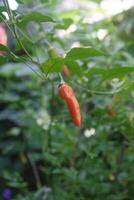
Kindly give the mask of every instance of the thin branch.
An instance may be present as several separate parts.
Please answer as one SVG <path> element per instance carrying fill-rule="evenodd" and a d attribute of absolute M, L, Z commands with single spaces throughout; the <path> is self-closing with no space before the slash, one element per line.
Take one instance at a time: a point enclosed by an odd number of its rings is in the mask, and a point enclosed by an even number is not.
<path fill-rule="evenodd" d="M 5 6 L 7 9 L 9 16 L 12 26 L 13 29 L 12 30 L 17 41 L 26 54 L 30 59 L 32 63 L 38 66 L 39 66 L 40 70 L 41 68 L 41 66 L 37 61 L 33 60 L 33 59 L 29 53 L 26 49 L 23 44 L 19 38 L 17 30 L 17 26 L 16 26 L 14 17 L 11 10 L 9 6 L 8 0 L 3 0 L 3 2 Z M 43 74 L 43 78 L 44 76 L 43 72 L 41 72 L 41 73 Z"/>
<path fill-rule="evenodd" d="M 62 84 L 63 82 L 64 84 L 64 80 L 62 74 L 59 72 L 58 74 L 60 78 Z"/>
<path fill-rule="evenodd" d="M 18 27 L 16 27 L 21 34 L 26 38 L 28 39 L 26 40 L 28 40 L 33 44 L 35 44 L 35 42 L 33 42 L 25 32 Z"/>
<path fill-rule="evenodd" d="M 7 21 L 4 19 L 4 16 L 3 18 L 1 14 L 0 16 L 1 18 L 7 26 L 14 36 L 14 33 Z"/>
<path fill-rule="evenodd" d="M 75 82 L 70 81 L 72 82 L 70 83 L 72 83 L 83 90 L 84 90 L 90 93 L 95 94 L 96 94 L 100 95 L 98 94 L 103 95 L 112 95 L 118 93 L 124 89 L 124 86 L 123 86 L 116 90 L 112 91 L 108 92 L 110 91 L 104 91 L 90 90 L 85 88 L 79 84 Z"/>

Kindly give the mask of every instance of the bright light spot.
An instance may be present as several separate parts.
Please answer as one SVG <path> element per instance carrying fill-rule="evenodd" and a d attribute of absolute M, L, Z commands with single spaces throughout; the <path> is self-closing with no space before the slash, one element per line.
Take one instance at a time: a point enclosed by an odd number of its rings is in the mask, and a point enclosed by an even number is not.
<path fill-rule="evenodd" d="M 66 0 L 62 1 L 62 2 L 60 6 L 62 7 L 60 8 L 66 10 L 77 9 L 78 7 L 78 1 L 76 0 Z"/>
<path fill-rule="evenodd" d="M 86 76 L 83 76 L 83 80 L 86 82 L 90 81 L 89 80 Z"/>
<path fill-rule="evenodd" d="M 78 47 L 80 47 L 80 43 L 78 42 L 74 42 L 71 46 L 71 48 Z"/>
<path fill-rule="evenodd" d="M 7 18 L 5 19 L 9 20 L 9 16 L 7 12 L 2 12 L 2 14 Z"/>
<path fill-rule="evenodd" d="M 133 6 L 134 6 L 134 1 L 132 0 L 124 0 L 123 2 L 122 0 L 123 6 L 123 8 L 126 10 Z"/>
<path fill-rule="evenodd" d="M 67 30 L 57 30 L 57 36 L 61 38 L 62 38 L 66 37 L 70 35 L 70 33 L 74 32 L 77 28 L 78 27 L 74 24 L 72 24 L 72 26 L 71 24 Z"/>
<path fill-rule="evenodd" d="M 83 19 L 83 23 L 90 23 L 90 17 L 86 17 Z"/>
<path fill-rule="evenodd" d="M 45 130 L 47 130 L 49 127 L 51 121 L 50 118 L 49 114 L 45 111 L 42 110 L 40 111 L 39 112 L 36 119 L 37 124 L 43 128 Z"/>
<path fill-rule="evenodd" d="M 94 128 L 89 129 L 91 130 L 87 129 L 84 131 L 84 136 L 87 137 L 87 138 L 92 136 L 95 135 L 96 131 Z"/>
<path fill-rule="evenodd" d="M 123 10 L 127 10 L 128 9 L 132 6 L 134 5 L 134 1 L 132 0 L 122 0 L 124 1 L 118 0 L 103 0 L 100 5 L 102 9 L 104 9 L 110 17 L 110 15 L 112 15 L 122 12 Z"/>
<path fill-rule="evenodd" d="M 85 16 L 84 20 L 83 18 L 83 23 L 87 23 L 91 24 L 95 22 L 99 21 L 107 17 L 112 16 L 130 8 L 133 6 L 134 6 L 134 0 L 121 0 L 123 1 L 119 0 L 103 0 L 100 4 L 100 8 L 101 8 L 103 12 L 99 12 L 101 11 L 97 10 L 97 6 L 95 9 L 95 3 L 94 6 L 92 6 L 89 4 L 89 7 L 87 3 L 87 8 L 93 12 L 89 14 L 91 15 Z"/>
<path fill-rule="evenodd" d="M 16 10 L 18 7 L 18 3 L 14 0 L 8 0 L 9 4 L 11 10 Z"/>
<path fill-rule="evenodd" d="M 98 12 L 94 13 L 94 15 L 90 17 L 86 17 L 83 19 L 83 23 L 90 23 L 88 24 L 92 23 L 97 22 L 103 19 L 104 17 L 105 16 L 101 13 L 96 13 Z"/>
<path fill-rule="evenodd" d="M 86 3 L 81 1 L 80 3 L 80 7 L 86 9 L 96 9 L 98 5 L 96 4 L 98 3 L 92 2 L 86 2 Z"/>
<path fill-rule="evenodd" d="M 42 119 L 40 118 L 37 119 L 37 124 L 40 125 L 42 125 Z"/>
<path fill-rule="evenodd" d="M 101 8 L 107 11 L 107 13 L 108 11 L 110 15 L 115 14 L 121 11 L 122 9 L 122 2 L 117 0 L 116 1 L 114 0 L 110 1 L 112 0 L 103 0 L 100 5 L 101 5 Z"/>
<path fill-rule="evenodd" d="M 97 33 L 97 36 L 99 40 L 103 40 L 106 35 L 107 35 L 107 30 L 105 29 L 99 29 Z"/>
<path fill-rule="evenodd" d="M 91 20 L 92 22 L 96 22 L 99 21 L 104 18 L 103 14 L 102 13 L 98 13 L 96 12 L 93 16 Z"/>
<path fill-rule="evenodd" d="M 113 78 L 111 81 L 111 86 L 115 89 L 120 87 L 124 84 L 125 80 L 122 80 L 122 81 L 118 78 Z"/>
<path fill-rule="evenodd" d="M 67 33 L 71 33 L 76 31 L 77 27 L 75 24 L 72 24 L 72 26 L 71 24 L 67 30 Z"/>
<path fill-rule="evenodd" d="M 57 33 L 56 33 L 58 37 L 63 38 L 67 35 L 66 31 L 64 30 L 57 30 Z"/>

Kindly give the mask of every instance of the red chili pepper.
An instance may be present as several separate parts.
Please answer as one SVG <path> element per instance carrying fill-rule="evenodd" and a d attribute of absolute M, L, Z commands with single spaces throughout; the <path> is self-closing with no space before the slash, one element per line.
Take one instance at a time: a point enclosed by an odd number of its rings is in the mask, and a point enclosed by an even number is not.
<path fill-rule="evenodd" d="M 5 29 L 4 26 L 0 25 L 0 44 L 7 46 L 7 34 Z M 3 56 L 4 52 L 0 52 L 0 56 Z"/>
<path fill-rule="evenodd" d="M 81 125 L 81 118 L 80 107 L 78 102 L 71 87 L 65 83 L 63 83 L 59 85 L 59 95 L 64 99 L 67 104 L 70 115 L 72 119 L 72 120 L 76 126 L 80 127 Z"/>
<path fill-rule="evenodd" d="M 7 34 L 4 27 L 1 25 L 0 26 L 0 44 L 5 45 L 6 47 L 7 43 Z"/>
<path fill-rule="evenodd" d="M 65 83 L 61 83 L 59 86 L 59 94 L 65 101 L 70 98 L 73 94 L 73 91 L 71 87 Z"/>
<path fill-rule="evenodd" d="M 63 65 L 63 69 L 62 72 L 65 77 L 68 77 L 70 75 L 68 67 L 65 65 Z"/>

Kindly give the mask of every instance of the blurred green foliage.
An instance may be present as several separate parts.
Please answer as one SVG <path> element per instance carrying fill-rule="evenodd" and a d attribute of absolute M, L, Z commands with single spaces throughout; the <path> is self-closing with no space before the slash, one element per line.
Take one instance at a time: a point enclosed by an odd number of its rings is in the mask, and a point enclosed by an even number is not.
<path fill-rule="evenodd" d="M 46 199 L 51 200 L 123 200 L 133 200 L 134 196 L 134 154 L 133 136 L 134 130 L 134 61 L 133 22 L 132 17 L 134 13 L 132 8 L 117 15 L 92 23 L 84 22 L 84 17 L 88 15 L 86 7 L 82 9 L 80 7 L 69 10 L 62 8 L 63 1 L 57 0 L 40 0 L 36 1 L 24 0 L 17 0 L 20 5 L 18 11 L 13 11 L 9 22 L 15 22 L 13 25 L 7 21 L 2 13 L 5 9 L 4 5 L 0 7 L 1 15 L 1 21 L 4 19 L 8 25 L 17 30 L 17 36 L 13 39 L 13 33 L 9 32 L 9 48 L 0 45 L 0 50 L 6 52 L 5 57 L 0 57 L 0 174 L 0 199 L 4 199 L 3 194 L 4 189 L 9 187 L 12 192 L 11 199 L 16 200 L 42 200 Z M 60 79 L 57 72 L 61 72 L 64 64 L 66 64 L 70 73 L 70 77 L 64 77 L 65 81 L 72 86 L 79 101 L 83 120 L 80 130 L 74 126 L 69 116 L 66 105 L 58 95 L 57 89 Z M 98 35 L 101 32 L 105 33 L 102 38 Z M 91 134 L 91 130 L 95 130 L 95 134 Z M 90 1 L 84 0 L 85 5 Z M 101 1 L 97 0 L 98 6 Z"/>

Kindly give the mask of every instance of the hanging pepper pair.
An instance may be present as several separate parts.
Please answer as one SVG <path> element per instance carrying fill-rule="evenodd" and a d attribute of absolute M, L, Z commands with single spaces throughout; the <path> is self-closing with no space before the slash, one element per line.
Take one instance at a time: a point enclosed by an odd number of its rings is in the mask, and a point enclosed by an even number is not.
<path fill-rule="evenodd" d="M 79 127 L 81 126 L 81 118 L 80 107 L 78 102 L 76 98 L 72 88 L 67 84 L 65 83 L 61 83 L 59 86 L 59 94 L 63 100 L 65 100 L 66 103 L 71 117 L 74 124 Z"/>

